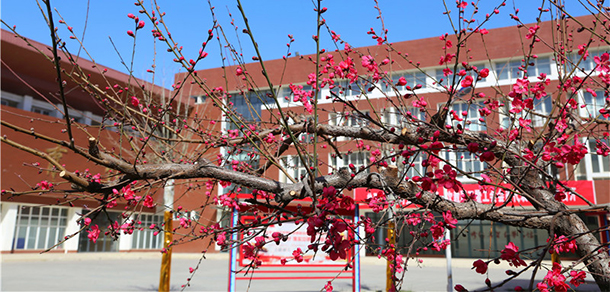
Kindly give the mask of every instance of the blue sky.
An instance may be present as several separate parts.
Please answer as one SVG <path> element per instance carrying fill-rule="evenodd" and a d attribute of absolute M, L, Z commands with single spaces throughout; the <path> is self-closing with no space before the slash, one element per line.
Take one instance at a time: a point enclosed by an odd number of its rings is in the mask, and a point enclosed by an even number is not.
<path fill-rule="evenodd" d="M 84 35 L 84 47 L 99 64 L 128 73 L 132 59 L 133 39 L 126 34 L 126 30 L 135 30 L 134 21 L 126 16 L 131 12 L 146 21 L 146 26 L 138 32 L 133 68 L 133 76 L 151 81 L 153 75 L 147 72 L 155 60 L 157 68 L 154 83 L 170 88 L 175 73 L 185 71 L 172 61 L 174 56 L 166 51 L 168 46 L 159 42 L 154 45 L 150 21 L 138 13 L 139 8 L 134 5 L 135 0 L 119 1 L 54 0 L 51 5 L 59 11 L 53 13 L 56 26 L 61 15 L 79 38 Z M 310 54 L 315 52 L 315 43 L 312 39 L 316 28 L 316 15 L 313 2 L 306 0 L 281 1 L 277 0 L 259 1 L 243 0 L 244 9 L 264 59 L 278 59 L 287 53 L 288 34 L 294 35 L 295 41 L 292 45 L 291 53 Z M 393 42 L 438 36 L 445 33 L 451 33 L 451 26 L 442 1 L 378 0 L 389 40 Z M 158 0 L 161 11 L 166 12 L 165 21 L 187 59 L 195 58 L 213 23 L 208 2 L 185 0 L 180 1 Z M 357 47 L 376 44 L 366 32 L 373 28 L 380 33 L 382 25 L 373 0 L 353 0 L 349 1 L 327 0 L 322 2 L 322 6 L 329 9 L 324 15 L 330 28 L 340 34 L 342 39 Z M 17 31 L 27 37 L 45 44 L 51 44 L 48 29 L 35 0 L 1 1 L 1 19 L 11 26 L 16 25 Z M 235 1 L 211 0 L 218 22 L 234 46 L 242 48 L 244 59 L 249 62 L 254 54 L 249 38 L 240 31 L 245 27 Z M 535 22 L 541 1 L 514 0 L 509 2 L 483 27 L 487 29 L 517 24 L 508 16 L 519 8 L 518 15 L 524 23 Z M 208 57 L 196 65 L 196 70 L 222 66 L 219 43 L 214 39 L 207 47 Z M 480 12 L 473 17 L 477 20 L 481 20 L 502 2 L 497 0 L 484 0 L 478 7 Z M 67 43 L 73 55 L 79 51 L 78 42 L 69 39 L 70 34 L 65 26 L 59 25 L 59 34 Z M 568 0 L 566 6 L 571 15 L 578 16 L 588 13 L 577 1 Z M 322 48 L 334 49 L 327 31 L 322 30 Z M 447 0 L 454 22 L 458 19 L 455 1 Z M 471 18 L 474 9 L 470 1 L 466 11 L 467 18 Z M 237 32 L 231 27 L 230 12 L 238 28 Z M 543 20 L 549 20 L 550 14 L 543 15 Z M 229 57 L 225 64 L 235 64 Z M 90 59 L 82 50 L 80 56 Z M 149 10 L 152 6 L 147 2 L 146 6 Z M 110 38 L 117 48 L 113 48 Z M 121 56 L 126 64 L 121 64 Z"/>

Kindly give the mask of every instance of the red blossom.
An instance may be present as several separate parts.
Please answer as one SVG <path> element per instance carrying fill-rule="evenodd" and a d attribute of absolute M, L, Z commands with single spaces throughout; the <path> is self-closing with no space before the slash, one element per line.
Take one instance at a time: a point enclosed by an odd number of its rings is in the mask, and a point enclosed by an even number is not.
<path fill-rule="evenodd" d="M 522 266 L 526 266 L 527 264 L 521 259 L 520 258 L 518 253 L 519 249 L 513 242 L 508 242 L 510 243 L 504 247 L 506 248 L 501 251 L 501 259 L 508 261 L 511 266 L 518 267 L 522 265 Z"/>
<path fill-rule="evenodd" d="M 570 284 L 571 284 L 576 287 L 577 287 L 585 282 L 586 274 L 586 272 L 582 271 L 576 272 L 578 271 L 570 271 L 570 276 L 573 278 L 570 280 Z"/>
<path fill-rule="evenodd" d="M 396 84 L 396 86 L 403 86 L 407 84 L 406 78 L 402 76 L 401 76 Z"/>
<path fill-rule="evenodd" d="M 138 107 L 139 105 L 139 99 L 137 97 L 133 96 L 130 99 L 131 103 L 134 107 Z"/>
<path fill-rule="evenodd" d="M 569 285 L 565 282 L 566 278 L 561 272 L 562 268 L 560 264 L 555 262 L 554 261 L 552 270 L 548 271 L 547 275 L 544 278 L 546 282 L 549 286 L 554 288 L 555 291 L 560 292 L 564 292 L 568 290 L 569 289 Z"/>
<path fill-rule="evenodd" d="M 476 272 L 481 274 L 485 274 L 487 272 L 488 266 L 483 260 L 479 259 L 473 263 L 473 267 L 474 267 Z"/>
<path fill-rule="evenodd" d="M 471 87 L 473 83 L 473 77 L 469 75 L 468 76 L 464 76 L 466 77 L 461 81 L 461 86 L 465 88 L 467 87 Z"/>
<path fill-rule="evenodd" d="M 132 30 L 128 30 L 127 33 L 129 36 L 134 37 L 135 37 L 135 35 L 133 31 Z"/>
<path fill-rule="evenodd" d="M 302 255 L 303 253 L 301 249 L 299 248 L 298 248 L 292 252 L 292 254 L 295 260 L 299 263 L 303 261 L 303 257 Z"/>

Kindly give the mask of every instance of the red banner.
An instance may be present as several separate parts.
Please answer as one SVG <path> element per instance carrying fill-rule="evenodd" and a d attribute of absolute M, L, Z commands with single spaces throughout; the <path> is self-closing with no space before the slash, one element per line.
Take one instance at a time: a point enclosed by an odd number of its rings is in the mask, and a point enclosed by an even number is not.
<path fill-rule="evenodd" d="M 509 196 L 512 186 L 505 184 L 500 185 L 509 190 L 507 190 L 493 186 L 482 186 L 478 184 L 462 184 L 462 191 L 456 192 L 451 189 L 447 189 L 439 188 L 438 194 L 449 200 L 457 202 L 465 201 L 467 197 L 479 203 L 486 204 L 494 204 L 499 205 L 505 203 Z M 590 202 L 596 204 L 593 181 L 566 181 L 562 184 L 579 194 Z M 385 196 L 383 190 L 359 188 L 354 190 L 355 201 L 362 203 L 367 202 L 367 199 L 379 196 Z M 588 205 L 587 203 L 572 192 L 564 191 L 566 198 L 561 201 L 568 206 L 584 206 Z M 522 206 L 533 206 L 525 197 L 513 193 L 511 204 Z M 404 200 L 400 202 L 400 206 L 407 207 L 410 205 L 408 201 Z"/>

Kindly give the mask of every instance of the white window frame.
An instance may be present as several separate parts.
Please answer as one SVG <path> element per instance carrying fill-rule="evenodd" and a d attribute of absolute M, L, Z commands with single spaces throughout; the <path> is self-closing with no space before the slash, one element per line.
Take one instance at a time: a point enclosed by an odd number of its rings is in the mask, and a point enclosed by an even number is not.
<path fill-rule="evenodd" d="M 362 84 L 360 79 L 358 78 L 357 82 L 351 83 L 348 79 L 343 80 L 335 81 L 334 86 L 330 91 L 334 92 L 336 95 L 344 97 L 358 97 L 365 93 L 363 93 L 360 88 L 362 87 L 363 90 L 366 91 L 366 84 Z"/>
<path fill-rule="evenodd" d="M 303 163 L 298 155 L 288 155 L 280 158 L 280 162 L 286 171 L 297 181 L 301 181 L 301 176 L 306 177 L 307 173 L 308 173 L 307 169 Z M 289 179 L 283 171 L 279 171 L 279 182 L 286 183 L 290 181 Z M 310 162 L 315 162 L 312 157 L 307 157 L 312 161 Z"/>
<path fill-rule="evenodd" d="M 154 233 L 158 229 L 150 229 L 151 224 L 155 224 L 161 229 L 164 222 L 164 218 L 163 215 L 159 215 L 147 213 L 142 213 L 137 215 L 136 222 L 134 222 L 134 231 L 132 235 L 132 242 L 131 249 L 135 250 L 144 249 L 159 249 L 163 247 L 163 240 L 164 236 L 163 232 L 159 232 L 155 237 Z M 142 222 L 138 225 L 137 221 Z"/>
<path fill-rule="evenodd" d="M 534 108 L 531 113 L 526 114 L 526 117 L 529 117 L 531 120 L 531 127 L 542 127 L 546 122 L 549 118 L 547 117 L 552 113 L 553 107 L 553 98 L 549 93 L 547 95 L 539 99 L 533 98 Z M 527 113 L 526 109 L 524 112 Z"/>
<path fill-rule="evenodd" d="M 523 78 L 523 72 L 519 70 L 519 67 L 524 66 L 524 62 L 520 59 L 513 58 L 508 60 L 500 61 L 495 61 L 493 67 L 498 81 L 507 81 L 514 82 L 516 79 Z M 529 61 L 534 63 L 534 66 L 528 65 L 526 69 L 528 72 L 528 78 L 534 78 L 538 77 L 541 73 L 545 73 L 549 77 L 554 76 L 552 63 L 550 54 L 545 56 L 540 56 L 537 58 L 530 58 Z M 548 63 L 548 70 L 542 70 L 542 65 L 547 66 Z"/>
<path fill-rule="evenodd" d="M 342 153 L 342 158 L 337 157 L 332 154 L 329 154 L 329 173 L 333 173 L 344 167 L 349 167 L 350 163 L 354 165 L 356 171 L 360 171 L 360 167 L 364 167 L 367 172 L 368 170 L 370 153 L 365 151 L 358 151 L 350 153 Z"/>
<path fill-rule="evenodd" d="M 473 153 L 470 153 L 467 149 L 456 151 L 444 151 L 445 158 L 450 164 L 453 168 L 459 169 L 466 173 L 475 172 L 469 175 L 476 178 L 480 178 L 483 171 L 489 168 L 486 162 L 481 162 L 479 157 Z M 461 182 L 473 182 L 476 181 L 470 178 L 458 171 L 456 178 Z"/>
<path fill-rule="evenodd" d="M 581 91 L 579 95 L 581 104 L 585 105 L 585 107 L 580 108 L 580 116 L 587 118 L 594 118 L 598 117 L 603 120 L 610 120 L 610 117 L 608 118 L 603 117 L 599 112 L 602 108 L 608 109 L 610 107 L 606 105 L 605 99 L 606 101 L 606 97 L 604 94 L 604 90 L 595 90 L 597 97 L 593 97 L 591 93 L 585 91 Z M 587 100 L 587 97 L 591 97 L 591 100 Z M 602 104 L 599 105 L 600 99 Z"/>
<path fill-rule="evenodd" d="M 471 103 L 467 102 L 454 102 L 449 110 L 447 117 L 447 123 L 455 127 L 460 124 L 466 129 L 471 130 L 469 131 L 484 132 L 488 130 L 486 124 L 480 122 L 479 118 L 481 118 L 480 114 L 478 110 L 481 108 L 486 107 L 482 100 L 477 100 Z M 459 121 L 452 119 L 452 115 L 451 113 L 452 109 L 463 120 Z M 439 109 L 443 108 L 446 104 L 439 104 Z M 467 111 L 467 116 L 463 116 L 462 113 L 463 111 Z"/>
<path fill-rule="evenodd" d="M 68 226 L 69 209 L 64 207 L 52 206 L 19 205 L 17 214 L 14 237 L 13 249 L 18 250 L 44 250 L 56 244 L 65 237 Z M 22 229 L 25 229 L 25 240 L 23 243 L 23 248 L 19 248 L 19 235 Z M 28 214 L 23 214 L 24 208 L 28 208 Z M 33 214 L 34 208 L 38 208 L 38 214 Z M 22 217 L 27 217 L 25 225 L 23 224 Z M 43 215 L 43 210 L 48 210 L 48 215 Z M 55 234 L 51 235 L 51 229 L 54 229 Z M 44 230 L 44 239 L 41 241 L 43 234 L 40 233 Z M 57 210 L 57 214 L 53 215 L 53 210 Z M 55 218 L 56 224 L 51 224 Z M 44 219 L 47 224 L 42 224 Z M 32 245 L 30 240 L 34 240 Z M 53 249 L 59 248 L 59 245 Z"/>
<path fill-rule="evenodd" d="M 369 121 L 365 117 L 361 116 L 369 114 L 369 111 L 365 110 L 366 111 L 359 111 L 362 115 L 356 112 L 355 111 L 351 112 L 333 112 L 329 113 L 329 124 L 333 126 L 361 127 L 366 127 L 369 125 Z M 335 137 L 336 141 L 346 141 L 348 137 Z"/>
<path fill-rule="evenodd" d="M 584 159 L 587 164 L 586 170 L 588 171 L 587 176 L 590 179 L 607 179 L 610 175 L 610 156 L 606 157 L 596 154 L 596 139 L 585 139 L 584 142 L 588 148 L 589 152 Z M 608 139 L 600 139 L 603 141 L 608 145 Z M 594 171 L 594 165 L 597 165 L 598 171 Z"/>
<path fill-rule="evenodd" d="M 23 109 L 24 99 L 24 97 L 9 92 L 3 91 L 1 91 L 0 94 L 2 100 L 6 100 L 12 102 L 17 103 L 17 105 L 15 108 Z"/>

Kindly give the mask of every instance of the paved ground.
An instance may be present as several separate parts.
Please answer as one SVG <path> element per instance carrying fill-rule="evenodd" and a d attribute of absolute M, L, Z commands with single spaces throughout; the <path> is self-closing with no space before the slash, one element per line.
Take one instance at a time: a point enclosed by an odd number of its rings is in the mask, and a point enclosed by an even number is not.
<path fill-rule="evenodd" d="M 157 291 L 161 256 L 157 253 L 81 253 L 79 254 L 12 254 L 2 255 L 1 274 L 1 291 Z M 402 290 L 407 291 L 446 291 L 446 259 L 425 259 L 422 265 L 410 265 L 409 271 L 406 275 Z M 227 291 L 228 275 L 228 258 L 226 254 L 211 254 L 204 260 L 185 291 Z M 247 281 L 243 280 L 238 282 L 236 291 L 320 291 L 327 280 L 261 280 Z M 363 291 L 381 291 L 385 289 L 385 263 L 372 256 L 362 259 L 361 287 Z M 485 276 L 476 273 L 471 270 L 473 259 L 453 259 L 452 265 L 454 284 L 461 284 L 472 291 L 484 289 Z M 175 254 L 172 261 L 171 290 L 181 291 L 181 285 L 186 284 L 189 276 L 189 267 L 195 267 L 201 255 L 193 254 Z M 495 283 L 506 278 L 505 270 L 509 267 L 491 265 L 488 277 Z M 528 287 L 530 273 L 512 282 L 506 287 L 495 291 L 509 291 L 518 285 Z M 335 291 L 352 291 L 351 280 L 336 280 L 333 284 Z M 597 291 L 596 286 L 590 284 L 593 279 L 587 278 L 589 283 L 580 287 L 579 291 Z M 543 271 L 537 274 L 536 278 L 541 280 L 547 272 Z"/>

